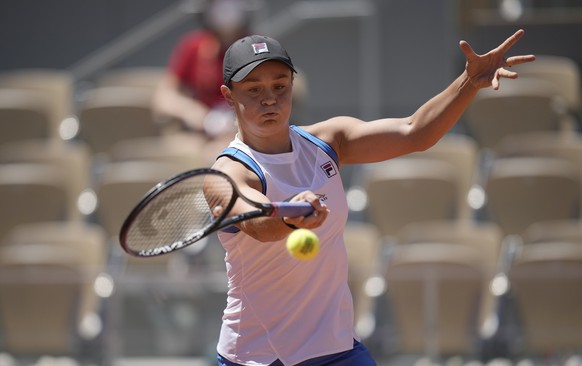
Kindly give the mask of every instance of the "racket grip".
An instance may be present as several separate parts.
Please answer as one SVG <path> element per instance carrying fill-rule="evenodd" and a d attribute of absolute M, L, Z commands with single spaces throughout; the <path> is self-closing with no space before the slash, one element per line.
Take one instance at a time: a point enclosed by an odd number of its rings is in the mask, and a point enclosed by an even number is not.
<path fill-rule="evenodd" d="M 313 206 L 307 202 L 272 202 L 274 209 L 271 215 L 273 217 L 297 217 L 310 215 L 314 210 Z"/>

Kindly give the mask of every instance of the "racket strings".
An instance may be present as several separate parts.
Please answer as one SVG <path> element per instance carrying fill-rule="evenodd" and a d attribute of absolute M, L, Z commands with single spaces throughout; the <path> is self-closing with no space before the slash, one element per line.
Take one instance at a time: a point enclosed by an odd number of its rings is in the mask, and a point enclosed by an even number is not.
<path fill-rule="evenodd" d="M 234 195 L 232 184 L 225 178 L 219 175 L 211 174 L 193 175 L 168 187 L 150 201 L 143 209 L 127 232 L 126 240 L 128 247 L 137 252 L 149 250 L 188 241 L 195 237 L 212 225 L 215 220 L 221 215 Z"/>

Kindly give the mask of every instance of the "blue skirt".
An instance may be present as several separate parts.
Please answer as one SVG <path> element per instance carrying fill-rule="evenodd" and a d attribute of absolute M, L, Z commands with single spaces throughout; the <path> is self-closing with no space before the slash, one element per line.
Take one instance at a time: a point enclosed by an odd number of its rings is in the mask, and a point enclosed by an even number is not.
<path fill-rule="evenodd" d="M 376 363 L 365 346 L 361 343 L 355 340 L 354 341 L 354 345 L 352 349 L 346 351 L 324 356 L 322 356 L 307 360 L 300 363 L 295 366 L 376 366 Z M 217 357 L 219 366 L 243 366 L 229 361 L 219 354 Z M 269 366 L 283 366 L 283 362 L 277 360 Z"/>

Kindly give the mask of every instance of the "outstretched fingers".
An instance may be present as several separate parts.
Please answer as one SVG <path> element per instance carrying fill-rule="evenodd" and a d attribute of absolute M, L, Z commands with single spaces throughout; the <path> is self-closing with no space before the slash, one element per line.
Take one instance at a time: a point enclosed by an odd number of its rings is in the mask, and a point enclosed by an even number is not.
<path fill-rule="evenodd" d="M 507 58 L 505 62 L 506 66 L 509 67 L 525 63 L 531 62 L 535 60 L 535 55 L 522 55 L 518 56 L 515 56 Z"/>
<path fill-rule="evenodd" d="M 478 57 L 478 56 L 468 42 L 462 40 L 458 43 L 465 57 L 469 62 Z"/>
<path fill-rule="evenodd" d="M 518 73 L 508 70 L 508 68 L 519 64 L 530 62 L 535 60 L 535 55 L 524 55 L 508 57 L 505 56 L 510 49 L 524 34 L 524 30 L 520 29 L 509 37 L 497 47 L 484 54 L 477 54 L 467 41 L 460 41 L 459 45 L 467 61 L 466 70 L 472 84 L 480 88 L 485 88 L 491 86 L 496 90 L 500 87 L 499 80 L 502 78 L 514 79 L 518 77 Z"/>
<path fill-rule="evenodd" d="M 504 54 L 522 37 L 524 33 L 524 29 L 519 29 L 519 30 L 505 40 L 502 44 L 497 47 L 497 51 L 502 52 L 500 53 Z"/>

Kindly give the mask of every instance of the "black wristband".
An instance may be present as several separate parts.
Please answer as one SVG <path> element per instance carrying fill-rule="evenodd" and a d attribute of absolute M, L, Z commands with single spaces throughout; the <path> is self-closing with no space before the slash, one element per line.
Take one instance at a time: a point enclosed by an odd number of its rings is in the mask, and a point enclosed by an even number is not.
<path fill-rule="evenodd" d="M 285 222 L 284 218 L 281 218 L 282 221 L 285 225 L 294 230 L 298 229 L 299 228 L 295 226 L 295 225 L 287 223 L 288 222 Z"/>

